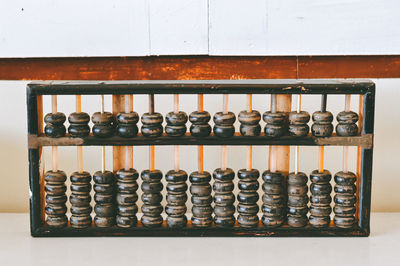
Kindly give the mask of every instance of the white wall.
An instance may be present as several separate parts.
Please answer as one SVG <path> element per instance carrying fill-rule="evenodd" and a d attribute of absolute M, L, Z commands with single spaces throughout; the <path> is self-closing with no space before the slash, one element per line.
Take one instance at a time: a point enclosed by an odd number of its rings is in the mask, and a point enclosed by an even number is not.
<path fill-rule="evenodd" d="M 0 85 L 0 90 L 7 91 L 7 97 L 0 97 L 0 105 L 3 110 L 0 114 L 0 119 L 2 123 L 0 127 L 0 159 L 2 172 L 0 180 L 0 211 L 28 211 L 28 166 L 26 128 L 26 107 L 25 86 L 27 82 L 8 82 L 2 81 Z M 377 86 L 375 128 L 375 144 L 372 195 L 372 211 L 400 211 L 400 194 L 398 190 L 400 183 L 398 176 L 398 151 L 400 147 L 400 141 L 397 134 L 400 130 L 400 107 L 397 100 L 400 96 L 399 88 L 400 84 L 400 79 L 376 80 Z M 59 147 L 59 168 L 63 170 L 69 175 L 77 169 L 76 147 Z M 92 173 L 101 169 L 101 158 L 100 147 L 84 147 L 84 168 Z M 308 174 L 317 167 L 317 147 L 301 147 L 300 169 Z M 173 146 L 156 147 L 156 167 L 165 172 L 173 168 Z M 245 147 L 228 147 L 228 165 L 236 171 L 245 167 L 245 159 L 246 151 Z M 181 168 L 189 173 L 196 170 L 196 147 L 188 146 L 181 146 Z M 342 149 L 338 147 L 326 147 L 326 168 L 333 173 L 341 170 Z M 211 172 L 220 165 L 220 147 L 205 147 L 205 169 Z M 148 165 L 148 147 L 135 147 L 134 166 L 139 171 L 146 169 Z M 254 168 L 264 171 L 267 167 L 267 147 L 257 146 L 254 150 Z M 164 115 L 173 109 L 173 95 L 161 95 L 155 97 L 156 103 L 156 110 Z M 99 109 L 99 96 L 83 96 L 83 110 L 91 114 Z M 205 96 L 205 108 L 212 114 L 222 109 L 222 97 Z M 74 96 L 58 96 L 59 110 L 67 114 L 73 112 L 74 106 Z M 328 101 L 328 110 L 336 114 L 344 108 L 344 96 L 329 96 Z M 245 108 L 245 95 L 230 95 L 230 110 L 237 113 Z M 303 96 L 303 108 L 311 113 L 319 108 L 319 96 Z M 181 109 L 189 114 L 196 105 L 196 97 L 192 95 L 181 95 Z M 269 95 L 254 96 L 254 108 L 262 113 L 269 108 Z M 147 96 L 135 96 L 134 103 L 135 109 L 140 115 L 147 111 Z M 44 157 L 46 164 L 45 169 L 49 170 L 51 159 L 50 148 L 45 148 Z M 355 148 L 351 148 L 350 170 L 355 171 Z M 47 95 L 44 100 L 44 113 L 50 112 L 50 100 Z M 107 148 L 107 168 L 112 168 L 111 155 L 111 148 Z M 358 101 L 354 96 L 352 100 L 352 110 L 358 110 Z M 106 110 L 111 110 L 111 98 L 109 95 L 106 99 Z M 291 164 L 292 171 L 294 166 L 292 159 Z M 240 124 L 236 123 L 236 131 Z"/>
<path fill-rule="evenodd" d="M 284 1 L 266 0 L 168 0 L 137 0 L 133 1 L 117 0 L 100 1 L 96 0 L 42 0 L 38 1 L 22 0 L 4 1 L 0 2 L 0 57 L 43 57 L 66 56 L 131 56 L 189 54 L 232 55 L 291 55 L 400 54 L 400 19 L 398 12 L 400 4 L 395 0 L 288 0 Z"/>

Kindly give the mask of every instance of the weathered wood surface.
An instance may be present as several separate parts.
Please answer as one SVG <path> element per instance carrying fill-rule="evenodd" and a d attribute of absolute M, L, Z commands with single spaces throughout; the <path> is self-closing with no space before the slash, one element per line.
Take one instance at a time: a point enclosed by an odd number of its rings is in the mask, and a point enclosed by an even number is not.
<path fill-rule="evenodd" d="M 0 80 L 175 80 L 206 79 L 278 79 L 341 78 L 400 78 L 400 55 L 383 56 L 251 56 L 186 56 L 132 57 L 81 57 L 59 58 L 0 58 Z"/>
<path fill-rule="evenodd" d="M 199 138 L 192 136 L 188 133 L 184 136 L 178 138 L 174 137 L 170 137 L 165 134 L 159 137 L 153 138 L 145 137 L 139 133 L 135 138 L 124 138 L 117 136 L 113 136 L 109 138 L 99 138 L 91 135 L 85 138 L 75 138 L 71 137 L 53 138 L 43 136 L 29 135 L 28 140 L 29 148 L 36 148 L 42 146 L 77 146 L 81 145 L 86 146 L 111 146 L 142 145 L 288 145 L 311 146 L 359 146 L 370 149 L 373 145 L 373 138 L 372 134 L 367 134 L 359 136 L 347 137 L 339 137 L 334 134 L 332 137 L 325 137 L 321 138 L 310 135 L 303 137 L 285 136 L 278 138 L 274 138 L 266 137 L 263 132 L 258 136 L 247 137 L 241 135 L 237 131 L 233 137 L 225 138 L 219 138 L 212 134 L 210 136 Z"/>

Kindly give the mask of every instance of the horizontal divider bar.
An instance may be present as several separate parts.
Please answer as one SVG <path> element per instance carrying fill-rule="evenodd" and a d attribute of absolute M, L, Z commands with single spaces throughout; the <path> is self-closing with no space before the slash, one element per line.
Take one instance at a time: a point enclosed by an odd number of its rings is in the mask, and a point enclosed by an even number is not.
<path fill-rule="evenodd" d="M 290 227 L 286 225 L 274 228 L 265 228 L 264 226 L 260 226 L 253 228 L 247 228 L 236 226 L 229 228 L 218 228 L 214 226 L 210 228 L 195 228 L 189 225 L 187 227 L 175 229 L 174 228 L 170 228 L 163 224 L 163 226 L 158 228 L 147 228 L 142 226 L 138 226 L 130 228 L 119 228 L 115 226 L 110 228 L 101 228 L 93 226 L 85 229 L 76 229 L 68 226 L 64 228 L 40 227 L 32 234 L 35 236 L 42 236 L 47 237 L 56 236 L 60 237 L 65 236 L 106 236 L 158 236 L 218 236 L 257 236 L 261 237 L 272 236 L 293 236 L 303 237 L 322 236 L 367 236 L 368 234 L 361 228 L 357 226 L 350 228 L 340 228 L 333 226 L 325 228 L 315 228 L 309 225 L 299 228 Z"/>
<path fill-rule="evenodd" d="M 366 80 L 309 80 L 305 81 L 293 80 L 197 80 L 188 81 L 186 80 L 180 81 L 145 81 L 142 80 L 138 81 L 52 81 L 33 83 L 28 84 L 30 90 L 39 95 L 76 95 L 121 94 L 245 94 L 249 93 L 254 94 L 363 94 L 375 87 L 373 82 Z"/>
<path fill-rule="evenodd" d="M 310 134 L 306 137 L 286 136 L 276 138 L 266 137 L 263 133 L 259 136 L 248 137 L 242 136 L 237 133 L 232 137 L 224 138 L 217 137 L 212 134 L 207 137 L 199 138 L 192 136 L 188 132 L 185 136 L 179 137 L 172 137 L 168 136 L 164 133 L 161 137 L 154 138 L 144 137 L 139 132 L 138 136 L 131 138 L 123 138 L 118 136 L 114 136 L 109 138 L 99 138 L 92 135 L 84 138 L 63 137 L 57 138 L 52 138 L 44 136 L 28 135 L 28 143 L 30 150 L 42 146 L 132 146 L 155 145 L 236 145 L 240 146 L 253 145 L 286 145 L 309 146 L 359 146 L 368 149 L 372 148 L 373 144 L 373 134 L 368 134 L 358 136 L 346 137 L 342 137 L 334 135 L 330 137 L 315 137 Z"/>

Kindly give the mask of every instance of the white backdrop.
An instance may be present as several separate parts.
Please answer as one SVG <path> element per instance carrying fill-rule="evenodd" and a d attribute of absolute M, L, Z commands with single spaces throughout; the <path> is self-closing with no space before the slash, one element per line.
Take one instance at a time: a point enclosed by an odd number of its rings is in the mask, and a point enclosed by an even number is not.
<path fill-rule="evenodd" d="M 139 0 L 109 0 L 105 1 L 93 0 L 15 0 L 11 1 L 0 0 L 0 57 L 40 57 L 63 56 L 134 56 L 186 54 L 235 55 L 317 55 L 400 54 L 400 19 L 398 15 L 399 2 L 395 0 L 290 0 L 281 1 L 273 0 Z"/>

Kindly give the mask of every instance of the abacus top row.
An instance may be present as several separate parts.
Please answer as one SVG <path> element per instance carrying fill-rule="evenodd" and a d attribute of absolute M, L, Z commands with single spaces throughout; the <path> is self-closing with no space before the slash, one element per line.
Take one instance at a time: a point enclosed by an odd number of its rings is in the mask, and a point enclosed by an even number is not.
<path fill-rule="evenodd" d="M 294 136 L 307 136 L 310 130 L 308 124 L 310 117 L 308 112 L 299 110 L 288 113 L 276 111 L 276 107 L 264 113 L 262 117 L 266 124 L 264 128 L 265 135 L 269 137 L 279 137 L 288 134 Z M 111 112 L 95 112 L 91 118 L 94 125 L 92 129 L 93 135 L 97 137 L 110 137 L 116 133 L 121 137 L 135 137 L 139 130 L 137 124 L 140 116 L 134 111 L 118 113 L 115 120 Z M 166 116 L 166 122 L 165 131 L 168 136 L 175 137 L 183 136 L 187 132 L 186 124 L 188 120 L 192 123 L 190 127 L 191 136 L 204 137 L 209 136 L 212 130 L 209 122 L 211 118 L 210 113 L 204 110 L 199 110 L 191 113 L 188 118 L 187 113 L 180 111 L 169 112 Z M 311 130 L 312 134 L 317 137 L 330 137 L 333 132 L 333 114 L 327 110 L 323 100 L 321 110 L 313 113 L 312 117 L 313 123 Z M 240 133 L 244 136 L 260 136 L 261 128 L 260 123 L 261 115 L 257 110 L 244 110 L 239 113 L 238 118 L 240 124 Z M 163 132 L 163 116 L 155 111 L 153 106 L 149 112 L 143 114 L 141 118 L 142 125 L 141 130 L 142 135 L 146 137 L 160 137 Z M 232 137 L 235 132 L 234 124 L 236 117 L 234 113 L 225 110 L 215 114 L 213 118 L 214 124 L 213 133 L 219 137 Z M 347 109 L 339 113 L 336 118 L 338 122 L 335 133 L 339 136 L 355 136 L 358 131 L 357 122 L 359 118 L 357 113 L 351 111 Z M 68 132 L 73 137 L 84 137 L 89 135 L 90 131 L 89 123 L 90 119 L 89 114 L 82 112 L 73 112 L 68 118 L 69 123 Z M 66 132 L 64 124 L 66 117 L 62 112 L 48 113 L 44 119 L 46 124 L 45 135 L 55 138 L 64 136 Z"/>

